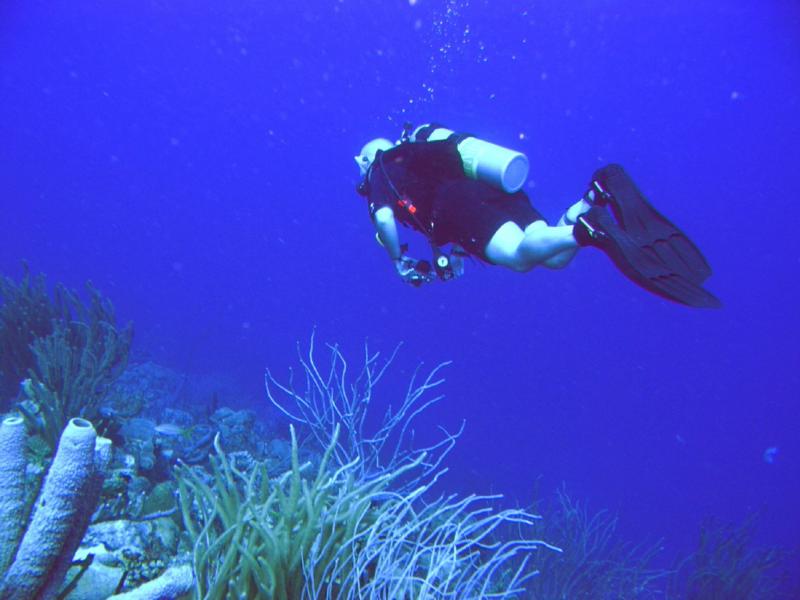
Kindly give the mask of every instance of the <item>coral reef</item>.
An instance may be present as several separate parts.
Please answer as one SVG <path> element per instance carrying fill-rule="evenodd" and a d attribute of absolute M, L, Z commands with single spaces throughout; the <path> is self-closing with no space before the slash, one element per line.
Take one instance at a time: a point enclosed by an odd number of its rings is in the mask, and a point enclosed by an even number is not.
<path fill-rule="evenodd" d="M 113 383 L 103 404 L 105 416 L 123 418 L 138 416 L 154 418 L 165 409 L 175 409 L 181 405 L 181 399 L 188 382 L 188 376 L 152 362 L 144 362 L 136 364 L 130 364 L 123 374 Z"/>
<path fill-rule="evenodd" d="M 180 597 L 190 591 L 195 583 L 191 568 L 186 565 L 170 567 L 158 577 L 144 584 L 135 590 L 128 592 L 114 595 L 109 598 L 113 600 L 172 600 Z"/>
<path fill-rule="evenodd" d="M 410 598 L 776 598 L 773 572 L 782 558 L 775 550 L 752 548 L 752 527 L 705 527 L 698 550 L 671 572 L 651 567 L 658 545 L 631 546 L 616 539 L 616 518 L 602 511 L 593 515 L 561 490 L 555 503 L 536 511 L 500 509 L 499 496 L 436 496 L 446 459 L 464 428 L 442 431 L 437 442 L 416 448 L 415 431 L 426 409 L 440 400 L 442 362 L 426 373 L 417 368 L 405 390 L 380 387 L 398 349 L 384 357 L 365 348 L 363 365 L 353 371 L 336 345 L 328 345 L 327 360 L 319 358 L 313 334 L 307 351 L 299 351 L 301 377 L 284 382 L 266 372 L 267 397 L 290 422 L 288 440 L 275 435 L 276 423 L 262 421 L 252 410 L 233 410 L 221 402 L 236 399 L 235 387 L 223 378 L 191 377 L 151 363 L 128 365 L 132 329 L 116 327 L 112 304 L 89 285 L 87 304 L 61 285 L 49 296 L 43 276 L 32 278 L 27 270 L 21 283 L 0 279 L 0 404 L 16 396 L 19 414 L 5 418 L 0 428 L 0 595 L 3 599 L 64 598 L 71 600 L 182 598 Z"/>
<path fill-rule="evenodd" d="M 189 465 L 207 463 L 215 433 L 220 433 L 223 447 L 228 453 L 244 451 L 259 459 L 275 454 L 276 448 L 269 437 L 266 425 L 250 410 L 235 410 L 217 405 L 220 396 L 217 390 L 221 388 L 226 396 L 229 392 L 220 378 L 198 377 L 199 385 L 194 379 L 152 363 L 132 364 L 114 384 L 99 409 L 101 430 L 106 431 L 132 459 L 140 472 L 156 482 L 171 478 L 171 470 L 178 460 Z M 288 467 L 285 450 L 277 457 Z"/>
<path fill-rule="evenodd" d="M 180 553 L 178 549 L 181 532 L 176 521 L 167 515 L 158 518 L 139 520 L 118 519 L 93 523 L 86 532 L 81 547 L 73 562 L 77 563 L 91 556 L 93 561 L 85 570 L 75 565 L 70 575 L 74 577 L 81 575 L 69 596 L 70 600 L 95 600 L 104 599 L 121 590 L 131 591 L 142 584 L 159 577 Z"/>

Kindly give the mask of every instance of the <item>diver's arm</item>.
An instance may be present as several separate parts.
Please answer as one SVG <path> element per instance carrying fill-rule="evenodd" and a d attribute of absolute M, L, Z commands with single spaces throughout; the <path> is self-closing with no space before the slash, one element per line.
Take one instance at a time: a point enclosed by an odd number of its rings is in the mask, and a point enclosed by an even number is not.
<path fill-rule="evenodd" d="M 404 255 L 404 247 L 400 244 L 397 225 L 392 208 L 385 206 L 376 210 L 373 214 L 373 220 L 379 241 L 387 251 L 393 263 L 398 274 L 403 281 L 417 287 L 423 284 L 428 283 L 434 279 L 429 264 L 427 269 L 422 270 L 417 268 L 423 263 L 427 264 L 427 261 L 417 261 Z"/>
<path fill-rule="evenodd" d="M 391 259 L 396 263 L 401 259 L 402 253 L 397 226 L 393 211 L 390 207 L 384 206 L 375 211 L 373 220 L 380 242 L 387 251 Z"/>
<path fill-rule="evenodd" d="M 379 241 L 387 251 L 394 265 L 398 275 L 407 283 L 417 286 L 429 282 L 432 278 L 425 273 L 418 272 L 416 267 L 418 262 L 403 255 L 403 248 L 400 243 L 397 225 L 392 208 L 385 206 L 375 211 L 373 219 L 377 232 Z"/>

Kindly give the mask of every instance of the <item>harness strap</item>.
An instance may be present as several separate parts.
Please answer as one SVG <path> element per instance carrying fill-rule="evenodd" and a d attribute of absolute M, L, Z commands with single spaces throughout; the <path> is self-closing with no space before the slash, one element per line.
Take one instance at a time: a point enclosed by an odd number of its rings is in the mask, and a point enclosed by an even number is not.
<path fill-rule="evenodd" d="M 397 189 L 386 171 L 383 161 L 383 152 L 379 151 L 376 155 L 375 161 L 378 165 L 382 175 L 389 188 L 395 197 L 396 204 L 406 212 L 417 227 L 426 237 L 433 246 L 431 227 L 426 227 L 420 220 L 416 214 L 417 210 L 412 201 L 401 194 Z"/>

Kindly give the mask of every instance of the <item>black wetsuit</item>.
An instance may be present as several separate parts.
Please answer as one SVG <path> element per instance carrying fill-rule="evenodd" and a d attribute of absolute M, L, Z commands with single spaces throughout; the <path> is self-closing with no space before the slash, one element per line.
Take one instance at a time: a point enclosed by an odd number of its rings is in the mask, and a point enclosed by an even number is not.
<path fill-rule="evenodd" d="M 492 236 L 506 222 L 513 221 L 523 229 L 533 222 L 544 218 L 532 206 L 526 194 L 520 191 L 513 194 L 506 193 L 486 183 L 470 179 L 465 175 L 462 162 L 455 142 L 448 140 L 429 142 L 406 142 L 384 152 L 379 151 L 359 191 L 368 198 L 371 218 L 383 206 L 391 207 L 398 221 L 423 233 L 437 246 L 455 242 L 472 254 L 486 261 L 485 249 Z"/>

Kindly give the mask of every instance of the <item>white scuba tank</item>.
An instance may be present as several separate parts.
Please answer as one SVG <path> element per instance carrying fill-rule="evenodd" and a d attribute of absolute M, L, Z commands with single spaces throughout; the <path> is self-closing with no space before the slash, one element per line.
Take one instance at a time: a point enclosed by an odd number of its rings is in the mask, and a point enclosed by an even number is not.
<path fill-rule="evenodd" d="M 508 193 L 515 193 L 523 186 L 527 178 L 529 170 L 529 162 L 525 154 L 470 136 L 457 143 L 457 148 L 463 163 L 465 174 L 472 179 L 480 180 L 499 188 Z M 426 141 L 435 141 L 444 140 L 455 133 L 451 130 L 441 127 L 437 127 L 427 136 Z M 426 124 L 416 128 L 409 138 L 412 141 L 417 141 L 416 136 L 419 132 L 430 125 Z"/>

